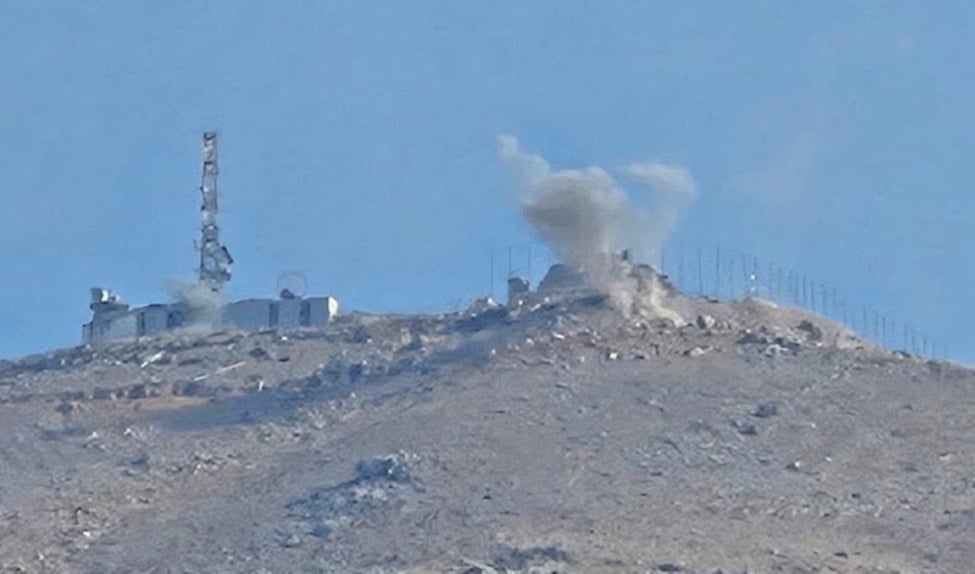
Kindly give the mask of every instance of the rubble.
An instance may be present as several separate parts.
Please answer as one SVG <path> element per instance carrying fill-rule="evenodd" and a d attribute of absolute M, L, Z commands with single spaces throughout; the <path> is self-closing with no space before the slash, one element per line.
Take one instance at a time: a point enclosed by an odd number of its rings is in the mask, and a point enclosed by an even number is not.
<path fill-rule="evenodd" d="M 155 364 L 163 365 L 171 363 L 172 359 L 165 351 L 159 351 L 147 358 L 140 364 L 140 368 L 145 368 L 150 365 Z"/>
<path fill-rule="evenodd" d="M 502 306 L 489 296 L 475 298 L 465 311 L 465 315 L 469 317 L 475 317 L 483 313 L 500 309 Z"/>
<path fill-rule="evenodd" d="M 553 546 L 521 548 L 502 546 L 494 550 L 490 565 L 494 568 L 503 572 L 522 571 L 530 567 L 536 567 L 547 566 L 546 570 L 559 565 L 572 563 L 571 556 L 563 549 Z"/>
<path fill-rule="evenodd" d="M 709 330 L 714 329 L 717 324 L 717 322 L 713 316 L 707 315 L 702 314 L 697 316 L 696 324 L 700 329 Z"/>
<path fill-rule="evenodd" d="M 778 414 L 778 409 L 776 405 L 769 403 L 759 403 L 751 414 L 756 417 L 761 418 L 767 418 L 775 416 Z"/>
<path fill-rule="evenodd" d="M 804 319 L 796 327 L 798 330 L 806 333 L 809 340 L 814 341 L 821 341 L 823 338 L 823 334 L 821 329 L 813 324 L 810 320 Z"/>
<path fill-rule="evenodd" d="M 281 543 L 283 547 L 288 548 L 295 548 L 301 545 L 301 538 L 296 534 L 291 534 L 284 539 Z"/>
<path fill-rule="evenodd" d="M 789 349 L 777 343 L 772 343 L 766 346 L 765 346 L 762 352 L 765 356 L 772 357 L 780 355 L 793 353 Z"/>
<path fill-rule="evenodd" d="M 733 421 L 733 426 L 737 429 L 739 434 L 747 436 L 754 436 L 758 435 L 758 429 L 753 423 L 745 422 Z"/>
<path fill-rule="evenodd" d="M 388 480 L 394 482 L 408 482 L 411 477 L 411 473 L 406 461 L 407 456 L 401 454 L 397 455 L 388 455 L 383 457 L 371 459 L 365 459 L 358 462 L 355 468 L 355 481 L 384 480 Z"/>
<path fill-rule="evenodd" d="M 530 296 L 530 284 L 528 280 L 520 277 L 510 277 L 507 282 L 508 286 L 507 305 L 511 309 L 523 306 L 527 301 Z"/>
<path fill-rule="evenodd" d="M 271 355 L 266 349 L 261 346 L 255 346 L 249 351 L 248 351 L 247 355 L 254 359 L 261 361 L 271 359 Z"/>
<path fill-rule="evenodd" d="M 377 458 L 360 460 L 356 465 L 354 478 L 344 483 L 315 489 L 306 496 L 291 500 L 287 505 L 288 516 L 307 525 L 303 529 L 317 538 L 330 538 L 337 530 L 359 520 L 379 520 L 383 513 L 403 504 L 417 492 L 411 482 L 413 477 L 407 462 L 416 458 L 409 455 L 401 453 Z"/>

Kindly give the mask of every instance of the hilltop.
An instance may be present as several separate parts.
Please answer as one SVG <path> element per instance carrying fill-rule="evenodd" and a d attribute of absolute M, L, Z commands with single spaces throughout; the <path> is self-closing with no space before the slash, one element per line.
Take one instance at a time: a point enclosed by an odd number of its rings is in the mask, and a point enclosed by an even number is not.
<path fill-rule="evenodd" d="M 181 332 L 0 362 L 0 567 L 9 572 L 719 572 L 966 572 L 975 560 L 975 468 L 971 444 L 975 373 L 958 366 L 882 349 L 861 340 L 844 327 L 812 314 L 755 299 L 732 302 L 682 296 L 663 279 L 665 306 L 687 321 L 652 313 L 633 313 L 597 291 L 572 291 L 509 308 L 483 302 L 462 313 L 415 316 L 352 314 L 337 317 L 326 329 L 289 333 Z"/>

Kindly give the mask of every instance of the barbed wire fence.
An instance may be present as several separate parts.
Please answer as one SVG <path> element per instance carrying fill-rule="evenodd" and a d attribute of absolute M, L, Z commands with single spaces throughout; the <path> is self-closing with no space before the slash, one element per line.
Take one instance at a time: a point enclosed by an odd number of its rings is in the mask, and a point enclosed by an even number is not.
<path fill-rule="evenodd" d="M 498 249 L 492 248 L 490 252 L 491 283 L 489 294 L 495 298 L 502 298 L 506 297 L 507 279 L 517 276 L 527 279 L 535 287 L 556 259 L 543 244 L 535 242 L 524 242 L 507 246 Z"/>
<path fill-rule="evenodd" d="M 890 349 L 901 350 L 911 354 L 936 358 L 946 358 L 950 352 L 947 342 L 932 336 L 909 321 L 901 319 L 864 300 L 848 296 L 831 284 L 799 269 L 780 265 L 747 252 L 724 246 L 701 247 L 676 243 L 669 245 L 661 252 L 660 269 L 684 294 L 729 300 L 757 297 L 785 306 L 805 309 L 846 325 L 863 338 Z M 490 295 L 495 298 L 505 298 L 507 279 L 516 276 L 529 279 L 534 289 L 556 259 L 545 246 L 537 242 L 530 241 L 490 249 Z"/>

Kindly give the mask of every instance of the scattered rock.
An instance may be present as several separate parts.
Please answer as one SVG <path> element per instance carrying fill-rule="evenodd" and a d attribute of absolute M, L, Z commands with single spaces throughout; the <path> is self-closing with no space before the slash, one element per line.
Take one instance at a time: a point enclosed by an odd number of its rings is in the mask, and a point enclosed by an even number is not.
<path fill-rule="evenodd" d="M 263 348 L 258 346 L 250 350 L 247 354 L 251 357 L 258 360 L 270 360 L 271 356 L 269 352 Z"/>
<path fill-rule="evenodd" d="M 474 317 L 483 313 L 499 309 L 502 306 L 490 296 L 485 296 L 474 299 L 468 307 L 465 313 L 468 317 Z"/>
<path fill-rule="evenodd" d="M 192 397 L 211 397 L 217 394 L 216 389 L 209 387 L 201 382 L 202 380 L 185 381 L 174 383 L 172 391 L 174 395 Z"/>
<path fill-rule="evenodd" d="M 744 330 L 736 343 L 741 344 L 759 344 L 766 345 L 771 342 L 769 338 L 763 335 L 761 335 L 750 330 Z"/>
<path fill-rule="evenodd" d="M 92 392 L 92 398 L 95 400 L 112 400 L 116 398 L 114 389 L 99 388 L 95 388 Z"/>
<path fill-rule="evenodd" d="M 710 315 L 702 314 L 697 317 L 696 324 L 700 329 L 709 330 L 714 329 L 717 323 L 716 319 Z"/>
<path fill-rule="evenodd" d="M 815 341 L 821 341 L 823 336 L 822 330 L 818 327 L 808 320 L 803 320 L 796 327 L 798 330 L 803 331 L 807 334 L 808 339 Z"/>
<path fill-rule="evenodd" d="M 761 418 L 767 418 L 778 415 L 778 410 L 776 405 L 769 403 L 760 403 L 752 412 L 751 414 L 756 417 Z"/>
<path fill-rule="evenodd" d="M 356 464 L 355 471 L 355 481 L 384 480 L 395 482 L 408 482 L 411 477 L 410 470 L 402 456 L 398 455 L 390 455 L 385 457 L 361 460 Z"/>
<path fill-rule="evenodd" d="M 246 439 L 274 433 L 272 447 L 258 445 L 263 450 L 255 451 L 241 443 L 242 463 L 231 454 L 194 453 L 193 446 L 214 448 L 216 453 L 225 453 L 223 436 L 198 440 L 196 434 L 164 431 L 153 435 L 142 427 L 127 428 L 120 439 L 114 425 L 106 430 L 102 440 L 97 435 L 85 442 L 85 448 L 102 449 L 107 444 L 109 452 L 106 454 L 86 453 L 86 459 L 100 466 L 80 478 L 87 480 L 86 475 L 112 477 L 116 462 L 122 465 L 126 477 L 136 477 L 136 480 L 125 480 L 117 497 L 145 497 L 164 511 L 168 492 L 143 487 L 165 477 L 171 466 L 179 466 L 181 472 L 242 464 L 249 469 L 259 454 L 276 452 L 279 446 L 302 450 L 307 456 L 319 456 L 330 449 L 323 444 L 356 445 L 367 431 L 371 436 L 367 440 L 374 445 L 412 444 L 411 437 L 396 437 L 388 433 L 413 428 L 397 424 L 396 429 L 367 430 L 379 418 L 397 415 L 400 406 L 409 406 L 420 400 L 408 385 L 416 383 L 416 389 L 442 384 L 436 395 L 446 394 L 457 382 L 414 376 L 413 372 L 395 382 L 410 390 L 382 403 L 391 407 L 386 414 L 364 391 L 376 389 L 376 397 L 387 391 L 381 378 L 399 364 L 403 370 L 416 368 L 418 374 L 425 358 L 442 359 L 444 349 L 450 350 L 457 338 L 449 325 L 437 330 L 422 323 L 409 323 L 408 329 L 398 320 L 388 323 L 368 318 L 374 343 L 351 348 L 344 339 L 355 323 L 336 322 L 334 332 L 292 335 L 291 363 L 282 366 L 276 362 L 277 353 L 282 351 L 268 334 L 238 341 L 236 349 L 187 347 L 186 354 L 199 354 L 202 358 L 182 358 L 183 351 L 170 352 L 173 368 L 147 367 L 140 371 L 139 366 L 149 360 L 155 365 L 164 359 L 154 359 L 158 354 L 155 347 L 106 349 L 99 359 L 85 359 L 86 366 L 78 372 L 88 379 L 78 399 L 82 406 L 93 411 L 92 422 L 100 419 L 101 409 L 124 415 L 119 425 L 131 424 L 129 412 L 133 404 L 84 403 L 95 395 L 98 399 L 138 398 L 162 388 L 160 385 L 172 386 L 177 391 L 192 396 L 204 393 L 227 394 L 226 401 L 174 400 L 173 402 L 192 417 L 172 416 L 169 412 L 150 410 L 145 429 L 150 429 L 149 423 L 197 421 L 220 429 L 225 424 L 235 424 L 238 409 L 254 412 L 256 424 L 240 427 Z M 857 373 L 883 380 L 889 373 L 891 379 L 915 377 L 919 382 L 929 373 L 928 366 L 918 363 L 919 366 L 901 364 L 881 354 L 856 356 L 844 353 L 819 353 L 812 350 L 810 340 L 823 336 L 811 322 L 796 329 L 796 321 L 780 321 L 780 325 L 793 328 L 783 332 L 769 319 L 769 331 L 744 332 L 744 343 L 761 343 L 739 349 L 751 359 L 764 352 L 776 355 L 802 350 L 802 357 L 775 362 L 762 359 L 747 362 L 748 371 L 727 376 L 725 371 L 716 371 L 713 380 L 695 367 L 688 375 L 702 380 L 701 400 L 707 408 L 684 410 L 685 389 L 675 383 L 683 380 L 672 373 L 684 374 L 689 367 L 726 358 L 742 363 L 728 354 L 724 344 L 735 340 L 745 326 L 753 326 L 755 317 L 748 316 L 734 327 L 711 336 L 698 329 L 720 328 L 718 322 L 709 315 L 696 315 L 696 325 L 677 330 L 648 321 L 624 326 L 618 332 L 615 323 L 588 322 L 582 318 L 578 324 L 567 321 L 561 311 L 550 316 L 546 309 L 538 309 L 538 316 L 531 316 L 526 308 L 510 321 L 496 321 L 485 328 L 499 328 L 484 335 L 491 335 L 475 341 L 486 349 L 493 346 L 503 349 L 509 343 L 518 343 L 522 349 L 534 349 L 533 354 L 541 357 L 552 352 L 558 364 L 578 359 L 583 353 L 590 364 L 600 360 L 619 361 L 630 358 L 652 360 L 660 367 L 659 382 L 652 374 L 646 377 L 654 384 L 644 385 L 638 373 L 654 370 L 648 364 L 618 365 L 610 375 L 632 377 L 633 388 L 626 387 L 625 400 L 635 399 L 664 411 L 658 401 L 674 411 L 674 420 L 683 421 L 685 416 L 712 417 L 723 428 L 710 430 L 704 424 L 693 435 L 674 437 L 673 445 L 647 447 L 646 452 L 623 452 L 628 464 L 638 464 L 653 476 L 666 478 L 658 481 L 662 493 L 671 482 L 662 470 L 690 464 L 714 470 L 716 479 L 722 477 L 719 472 L 730 472 L 736 481 L 742 475 L 745 481 L 757 469 L 765 474 L 773 494 L 780 485 L 787 492 L 784 502 L 776 502 L 773 512 L 805 521 L 816 516 L 839 516 L 857 513 L 867 516 L 875 510 L 855 496 L 852 503 L 841 489 L 848 485 L 838 480 L 830 489 L 835 495 L 808 492 L 805 477 L 811 471 L 828 470 L 834 477 L 850 468 L 846 459 L 839 459 L 837 463 L 821 462 L 823 453 L 831 451 L 814 442 L 818 437 L 808 437 L 811 447 L 783 447 L 780 440 L 788 429 L 774 428 L 790 422 L 795 411 L 805 413 L 801 418 L 813 417 L 823 427 L 830 426 L 834 412 L 815 401 L 832 397 L 836 386 L 827 379 L 832 372 L 844 372 L 853 383 L 858 383 Z M 447 509 L 442 516 L 432 512 L 424 519 L 430 526 L 429 533 L 459 528 L 457 518 L 449 516 L 448 492 L 439 489 L 447 480 L 457 480 L 463 469 L 450 464 L 452 452 L 445 452 L 443 462 L 435 448 L 419 467 L 404 454 L 365 458 L 354 465 L 355 457 L 345 466 L 339 481 L 316 487 L 297 480 L 322 480 L 321 476 L 335 477 L 331 469 L 316 476 L 315 470 L 297 476 L 296 483 L 287 485 L 303 497 L 288 505 L 289 513 L 282 517 L 282 506 L 286 501 L 276 495 L 268 499 L 275 507 L 266 516 L 288 522 L 279 530 L 270 521 L 267 527 L 272 536 L 257 539 L 254 553 L 316 554 L 324 548 L 329 553 L 343 549 L 381 530 L 373 525 L 387 525 L 397 521 L 414 527 L 415 521 L 403 521 L 402 516 L 419 516 L 416 511 Z M 903 450 L 913 444 L 916 436 L 924 439 L 929 433 L 924 426 L 930 405 L 919 394 L 916 415 L 899 419 L 907 433 L 886 423 L 888 415 L 901 404 L 895 401 L 890 409 L 883 409 L 883 426 L 862 425 L 881 431 L 898 440 L 886 440 L 882 434 L 876 436 L 891 452 L 889 470 L 900 473 L 892 478 L 907 487 L 903 500 L 877 491 L 875 508 L 891 508 L 895 517 L 906 515 L 907 509 L 926 520 L 931 518 L 919 513 L 928 511 L 922 503 L 927 492 L 948 490 L 956 485 L 945 481 L 965 478 L 956 469 L 961 469 L 963 456 L 948 457 L 950 451 L 965 453 L 963 447 L 955 446 L 952 435 L 936 451 Z M 512 390 L 511 395 L 519 398 L 510 404 L 499 404 L 497 408 L 510 407 L 505 417 L 492 417 L 501 422 L 486 421 L 484 428 L 489 424 L 511 424 L 507 422 L 534 409 L 554 414 L 558 421 L 542 420 L 547 425 L 571 426 L 577 418 L 574 414 L 578 406 L 585 405 L 582 411 L 592 422 L 582 421 L 584 425 L 601 424 L 603 419 L 599 412 L 614 413 L 611 402 L 593 401 L 586 394 L 594 391 L 586 385 L 590 376 L 601 367 L 596 364 L 578 375 L 565 375 L 566 382 L 555 383 L 556 388 L 574 389 L 576 392 L 556 392 L 530 395 L 523 388 Z M 490 547 L 479 546 L 486 553 L 478 557 L 487 563 L 456 562 L 452 571 L 464 571 L 466 574 L 494 574 L 495 572 L 566 572 L 561 560 L 569 560 L 565 551 L 548 546 L 554 539 L 517 539 L 528 534 L 513 532 L 494 540 L 517 546 L 503 548 L 492 555 Z M 75 392 L 71 386 L 45 385 L 46 381 L 39 377 L 0 377 L 1 400 L 16 400 L 17 393 L 33 393 L 44 402 L 36 411 L 59 430 L 59 438 L 78 422 L 69 417 L 57 417 L 54 408 L 63 413 L 73 412 L 77 405 L 68 392 Z M 512 483 L 499 482 L 496 476 L 484 476 L 484 482 L 478 482 L 475 470 L 469 482 L 477 485 L 470 494 L 474 508 L 464 501 L 472 512 L 490 512 L 518 516 L 520 497 L 501 494 Z M 355 401 L 331 398 L 333 394 L 321 393 L 330 400 L 317 400 L 320 396 L 295 392 L 304 390 L 298 386 L 319 362 L 323 364 L 316 373 L 316 381 L 336 380 L 343 383 L 363 379 L 380 383 L 360 392 L 363 398 Z M 952 510 L 950 515 L 940 507 L 928 514 L 938 514 L 936 523 L 945 547 L 963 539 L 964 533 L 975 523 L 975 510 Z M 699 564 L 658 563 L 654 559 L 632 566 L 632 571 L 655 571 L 655 572 L 715 572 L 713 567 L 698 570 Z M 744 497 L 740 500 L 723 499 L 719 510 L 755 518 L 765 512 L 765 506 Z M 609 435 L 593 426 L 593 433 L 569 436 L 569 440 L 578 440 L 580 448 L 599 449 Z M 394 549 L 385 548 L 369 557 L 377 562 L 410 566 L 410 558 L 395 558 Z M 291 425 L 294 409 L 304 417 L 304 409 L 313 409 L 322 422 L 317 434 L 296 417 Z M 235 390 L 256 386 L 260 390 L 266 376 L 272 391 L 254 397 L 229 391 L 218 384 L 236 385 Z M 36 451 L 45 457 L 45 462 L 68 451 L 66 446 L 52 444 Z M 852 414 L 869 424 L 871 417 L 870 404 L 854 404 Z M 490 464 L 493 459 L 475 450 L 463 460 L 474 465 Z M 349 562 L 336 566 L 336 571 L 357 571 L 359 558 L 349 551 Z M 50 472 L 46 466 L 39 471 L 53 480 L 62 480 L 71 470 Z M 694 357 L 709 353 L 709 359 L 692 363 L 673 356 L 674 352 Z M 726 380 L 750 382 L 723 395 Z M 944 504 L 970 504 L 961 490 Z M 522 395 L 542 397 L 547 402 L 551 393 L 553 402 L 522 403 Z M 798 395 L 819 380 L 826 390 Z M 219 378 L 220 368 L 229 370 L 245 364 L 237 361 L 244 359 L 247 366 Z M 207 385 L 191 381 L 195 375 L 209 373 Z M 76 529 L 80 532 L 99 534 L 100 531 L 86 524 Z M 228 568 L 246 569 L 238 555 Z M 59 488 L 66 500 L 74 491 L 71 485 Z M 492 495 L 479 492 L 483 483 L 497 490 Z M 6 525 L 0 511 L 0 532 L 14 532 Z M 975 481 L 961 482 L 956 487 L 975 489 Z M 463 448 L 478 444 L 473 439 L 456 443 Z M 679 430 L 661 426 L 653 431 L 681 433 Z M 935 455 L 945 455 L 941 462 L 951 467 L 943 471 Z M 321 340 L 321 346 L 311 346 L 306 337 Z M 337 451 L 335 458 L 348 456 L 350 449 Z M 808 372 L 798 370 L 813 360 L 815 363 Z M 823 330 L 829 329 L 831 338 L 834 327 L 823 320 Z M 349 435 L 339 422 L 351 421 Z M 782 419 L 777 419 L 777 404 L 783 404 Z M 954 565 L 945 554 L 944 570 Z M 680 554 L 656 556 L 671 559 L 683 558 Z M 545 376 L 558 376 L 556 369 L 548 369 Z M 967 381 L 974 378 L 968 373 L 956 375 Z M 836 558 L 848 558 L 847 552 L 835 552 Z M 402 339 L 392 340 L 386 335 L 387 330 Z M 918 463 L 900 461 L 916 455 Z M 740 392 L 754 393 L 742 402 Z M 388 450 L 366 451 L 364 454 L 382 454 Z M 50 571 L 60 571 L 58 563 L 47 567 Z M 649 433 L 634 433 L 642 442 Z M 70 447 L 81 439 L 62 442 Z M 673 497 L 676 504 L 686 504 L 685 500 Z M 268 415 L 262 415 L 263 405 L 268 405 Z M 856 564 L 867 561 L 857 554 Z M 944 377 L 952 376 L 954 373 L 948 367 Z M 161 381 L 152 381 L 150 376 L 160 375 Z M 93 385 L 109 385 L 108 388 L 94 389 Z M 77 424 L 88 432 L 94 427 Z M 789 455 L 801 456 L 802 460 L 793 460 Z M 716 315 L 723 316 L 724 311 L 713 310 Z M 742 572 L 740 567 L 725 572 Z M 471 412 L 461 412 L 464 417 L 472 416 Z M 664 357 L 657 356 L 662 345 Z M 574 545 L 571 552 L 583 551 Z M 823 556 L 830 557 L 827 545 Z M 286 560 L 298 560 L 298 556 L 290 556 Z M 641 496 L 654 496 L 653 490 Z M 44 547 L 45 553 L 51 555 L 49 547 Z M 542 360 L 535 357 L 530 365 Z M 716 367 L 726 367 L 723 360 Z M 344 397 L 344 393 L 334 393 L 334 396 Z M 31 463 L 29 455 L 21 458 Z M 70 357 L 68 363 L 79 364 Z M 290 552 L 284 548 L 301 548 Z M 466 425 L 454 432 L 467 430 Z M 302 401 L 291 401 L 293 395 Z M 279 421 L 274 426 L 267 420 Z M 851 558 L 855 549 L 848 549 Z M 287 416 L 277 417 L 278 411 Z M 112 509 L 103 510 L 107 516 Z M 524 457 L 517 462 L 524 465 Z"/>
<path fill-rule="evenodd" d="M 56 407 L 56 411 L 62 414 L 67 414 L 80 409 L 80 404 L 72 401 L 63 401 Z"/>
<path fill-rule="evenodd" d="M 802 347 L 802 342 L 797 339 L 789 337 L 779 337 L 775 339 L 774 344 L 778 345 L 788 351 L 793 353 L 797 353 Z"/>
<path fill-rule="evenodd" d="M 558 563 L 571 563 L 571 557 L 566 551 L 554 546 L 528 548 L 524 549 L 503 546 L 495 551 L 491 564 L 494 568 L 504 571 L 521 571 L 536 566 L 553 562 Z"/>
<path fill-rule="evenodd" d="M 762 352 L 765 356 L 771 357 L 786 354 L 790 354 L 790 350 L 776 343 L 772 343 L 764 348 Z"/>
<path fill-rule="evenodd" d="M 354 383 L 357 382 L 364 377 L 370 374 L 369 364 L 368 361 L 364 360 L 350 366 L 348 375 L 349 381 Z"/>
<path fill-rule="evenodd" d="M 145 368 L 150 365 L 155 364 L 163 365 L 172 363 L 172 357 L 164 351 L 160 351 L 145 359 L 140 363 L 140 368 Z"/>
<path fill-rule="evenodd" d="M 326 539 L 330 536 L 332 532 L 332 528 L 325 524 L 320 522 L 321 523 L 316 524 L 311 531 L 311 535 L 317 538 L 322 539 Z"/>
<path fill-rule="evenodd" d="M 291 500 L 287 505 L 290 517 L 303 522 L 302 531 L 320 539 L 330 538 L 334 530 L 361 520 L 371 521 L 384 519 L 383 514 L 406 503 L 417 496 L 416 484 L 411 484 L 410 471 L 406 464 L 407 455 L 400 454 L 360 461 L 356 466 L 354 478 L 343 483 L 317 488 L 304 497 Z"/>
<path fill-rule="evenodd" d="M 748 436 L 754 436 L 758 435 L 758 429 L 753 423 L 735 421 L 733 424 L 740 434 Z"/>

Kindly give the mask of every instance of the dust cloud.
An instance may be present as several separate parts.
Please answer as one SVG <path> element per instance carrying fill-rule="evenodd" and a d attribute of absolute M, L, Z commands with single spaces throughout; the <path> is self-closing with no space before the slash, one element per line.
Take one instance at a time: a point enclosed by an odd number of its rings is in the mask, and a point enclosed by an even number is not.
<path fill-rule="evenodd" d="M 194 329 L 211 330 L 219 324 L 224 303 L 222 293 L 212 290 L 208 285 L 196 280 L 180 278 L 168 280 L 166 287 L 167 293 L 178 303 L 184 306 L 187 312 L 185 324 L 187 328 Z"/>
<path fill-rule="evenodd" d="M 545 242 L 560 261 L 581 271 L 593 287 L 609 294 L 618 305 L 626 311 L 646 309 L 679 322 L 679 315 L 666 309 L 662 301 L 663 288 L 655 274 L 642 276 L 630 261 L 658 265 L 664 243 L 677 226 L 696 192 L 694 180 L 685 168 L 651 161 L 631 164 L 622 170 L 622 175 L 638 185 L 642 192 L 639 206 L 607 170 L 598 166 L 576 169 L 553 170 L 544 158 L 523 150 L 516 137 L 501 134 L 498 139 L 498 155 L 516 173 L 521 187 L 521 206 L 524 217 L 541 240 Z M 629 262 L 618 256 L 625 250 L 630 254 Z"/>

